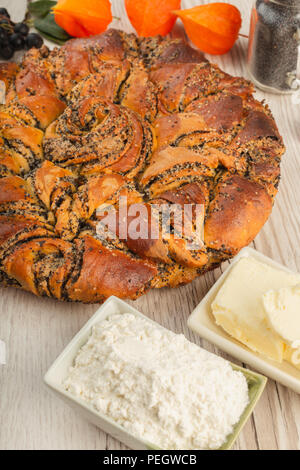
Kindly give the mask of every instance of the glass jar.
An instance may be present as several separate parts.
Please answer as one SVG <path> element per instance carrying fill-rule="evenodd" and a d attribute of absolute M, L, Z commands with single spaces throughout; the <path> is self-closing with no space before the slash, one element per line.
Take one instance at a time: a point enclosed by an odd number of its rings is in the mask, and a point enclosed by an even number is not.
<path fill-rule="evenodd" d="M 292 93 L 300 88 L 300 0 L 256 0 L 252 9 L 247 58 L 248 71 L 251 79 L 258 87 L 264 90 L 279 93 Z"/>

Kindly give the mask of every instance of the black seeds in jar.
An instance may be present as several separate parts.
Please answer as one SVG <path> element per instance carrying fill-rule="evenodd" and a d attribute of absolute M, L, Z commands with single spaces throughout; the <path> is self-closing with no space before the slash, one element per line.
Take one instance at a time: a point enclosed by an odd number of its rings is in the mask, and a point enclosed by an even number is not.
<path fill-rule="evenodd" d="M 300 0 L 257 0 L 252 11 L 248 53 L 248 66 L 251 77 L 258 86 L 262 85 L 262 89 L 269 87 L 280 92 L 288 92 L 297 88 L 296 83 L 297 67 L 299 51 L 300 41 L 299 33 L 300 29 Z"/>

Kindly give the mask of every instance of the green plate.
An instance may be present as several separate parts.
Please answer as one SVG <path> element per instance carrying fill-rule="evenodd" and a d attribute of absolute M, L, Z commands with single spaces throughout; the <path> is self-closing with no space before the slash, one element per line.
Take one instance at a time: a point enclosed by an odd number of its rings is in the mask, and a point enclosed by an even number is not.
<path fill-rule="evenodd" d="M 228 436 L 227 440 L 219 450 L 227 450 L 231 449 L 231 448 L 238 437 L 242 429 L 251 415 L 265 387 L 267 382 L 267 378 L 259 374 L 244 368 L 238 366 L 234 364 L 231 364 L 234 370 L 242 372 L 246 378 L 248 384 L 249 396 L 249 403 L 241 417 L 239 421 L 235 426 L 232 434 Z"/>
<path fill-rule="evenodd" d="M 235 442 L 244 426 L 251 415 L 265 387 L 267 382 L 267 378 L 259 374 L 231 363 L 232 367 L 234 370 L 242 372 L 246 378 L 248 384 L 249 396 L 249 403 L 241 417 L 239 421 L 235 426 L 232 434 L 228 436 L 227 440 L 219 450 L 230 450 Z M 154 446 L 148 445 L 148 450 L 163 450 Z"/>

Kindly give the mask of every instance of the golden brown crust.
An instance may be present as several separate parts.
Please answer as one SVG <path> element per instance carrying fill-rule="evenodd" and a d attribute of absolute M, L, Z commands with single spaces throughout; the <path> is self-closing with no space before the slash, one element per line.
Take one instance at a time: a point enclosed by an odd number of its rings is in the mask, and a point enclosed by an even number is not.
<path fill-rule="evenodd" d="M 217 168 L 221 160 L 223 153 L 214 148 L 201 149 L 197 150 L 189 148 L 168 146 L 156 151 L 153 155 L 149 165 L 141 177 L 140 183 L 145 191 L 153 198 L 159 195 L 167 189 L 172 189 L 177 188 L 183 184 L 196 179 L 200 180 L 205 178 L 214 177 Z"/>
<path fill-rule="evenodd" d="M 220 92 L 231 92 L 237 95 L 244 96 L 250 95 L 253 90 L 247 81 L 241 78 L 230 77 L 219 69 L 216 65 L 211 64 L 207 62 L 197 63 L 184 63 L 179 66 L 175 63 L 165 65 L 150 71 L 149 77 L 158 89 L 159 105 L 161 112 L 166 113 L 179 111 L 183 111 L 187 106 L 195 100 L 213 94 Z"/>
<path fill-rule="evenodd" d="M 7 275 L 17 281 L 23 289 L 27 290 L 37 295 L 46 295 L 61 298 L 63 285 L 62 282 L 70 273 L 72 265 L 72 246 L 65 241 L 60 239 L 50 238 L 40 238 L 36 240 L 32 240 L 17 246 L 15 250 L 8 255 L 3 262 L 3 266 Z M 48 257 L 48 263 L 45 263 L 45 257 Z M 47 266 L 48 270 L 44 271 Z"/>
<path fill-rule="evenodd" d="M 74 39 L 51 51 L 44 47 L 27 51 L 20 66 L 9 64 L 0 65 L 0 78 L 7 86 L 6 103 L 0 110 L 0 283 L 25 289 L 37 295 L 72 301 L 101 302 L 111 295 L 134 299 L 152 287 L 175 286 L 186 283 L 234 255 L 254 238 L 269 216 L 280 178 L 280 160 L 285 148 L 269 108 L 252 97 L 253 85 L 243 78 L 230 76 L 206 60 L 201 53 L 180 40 L 160 37 L 140 39 L 117 30 L 109 30 L 104 34 L 84 39 Z M 142 223 L 142 238 L 132 234 L 139 206 L 146 210 L 147 225 Z M 115 226 L 105 230 L 106 215 L 120 215 Z M 185 215 L 189 223 L 181 232 L 180 218 Z"/>
<path fill-rule="evenodd" d="M 131 58 L 135 58 L 135 40 L 133 36 L 125 34 L 117 30 L 111 29 L 104 33 L 92 37 L 81 39 L 73 39 L 69 41 L 58 50 L 56 49 L 50 53 L 47 59 L 47 67 L 54 79 L 55 85 L 62 97 L 68 94 L 75 85 L 89 74 L 99 72 L 105 63 L 122 64 L 126 57 Z"/>
<path fill-rule="evenodd" d="M 10 102 L 6 109 L 8 113 L 18 118 L 28 125 L 39 128 L 43 130 L 47 128 L 64 110 L 66 106 L 61 100 L 52 95 L 36 96 L 27 96 Z"/>
<path fill-rule="evenodd" d="M 231 93 L 225 92 L 216 94 L 200 99 L 194 101 L 186 108 L 186 112 L 196 113 L 201 116 L 207 128 L 211 128 L 217 131 L 228 131 L 236 126 L 243 118 L 243 101 L 241 96 Z"/>
<path fill-rule="evenodd" d="M 146 65 L 153 70 L 167 64 L 173 64 L 171 63 L 179 64 L 192 63 L 196 64 L 206 62 L 206 60 L 201 52 L 193 48 L 186 43 L 179 39 L 175 39 L 165 38 L 161 36 L 155 36 L 157 37 L 141 38 L 139 40 L 139 51 Z"/>
<path fill-rule="evenodd" d="M 237 253 L 241 248 L 247 245 L 252 241 L 266 221 L 271 212 L 272 206 L 272 201 L 266 190 L 258 184 L 240 176 L 234 175 L 222 179 L 215 188 L 216 195 L 210 205 L 204 229 L 206 246 L 212 249 L 217 250 L 233 255 Z"/>
<path fill-rule="evenodd" d="M 33 168 L 36 164 L 42 160 L 43 156 L 42 142 L 43 138 L 43 133 L 38 129 L 27 125 L 20 120 L 12 116 L 6 111 L 6 110 L 0 111 L 0 141 L 2 144 L 1 152 L 7 152 L 11 155 L 16 157 L 16 163 L 19 162 L 25 170 L 29 168 Z"/>
<path fill-rule="evenodd" d="M 25 218 L 26 217 L 20 217 L 16 218 L 16 217 L 11 215 L 9 216 L 4 215 L 4 216 L 0 215 L 0 245 L 2 245 L 13 237 L 17 234 L 22 232 L 26 229 L 33 226 L 34 222 Z"/>
<path fill-rule="evenodd" d="M 4 81 L 6 88 L 7 89 L 8 89 L 12 82 L 14 80 L 19 68 L 17 64 L 12 62 L 8 62 L 10 63 L 0 63 L 0 80 Z"/>
<path fill-rule="evenodd" d="M 30 96 L 42 96 L 44 95 L 57 96 L 57 92 L 54 84 L 46 70 L 37 68 L 38 69 L 32 68 L 31 64 L 19 70 L 12 87 L 8 90 L 7 97 L 7 101 L 8 103 L 15 98 L 19 99 Z"/>
<path fill-rule="evenodd" d="M 78 300 L 86 302 L 100 302 L 111 295 L 115 295 L 122 298 L 135 298 L 145 291 L 150 286 L 150 282 L 154 277 L 157 271 L 155 265 L 147 261 L 135 259 L 120 251 L 107 249 L 97 240 L 90 236 L 86 236 L 81 240 L 77 240 L 76 244 L 81 255 L 81 267 L 79 276 L 74 275 L 68 282 L 66 286 L 68 297 L 72 300 Z"/>
<path fill-rule="evenodd" d="M 50 160 L 63 166 L 70 166 L 85 164 L 85 169 L 81 172 L 86 174 L 102 171 L 111 173 L 113 172 L 135 176 L 143 165 L 149 151 L 146 145 L 151 137 L 151 132 L 148 124 L 142 122 L 138 115 L 127 108 L 116 105 L 102 98 L 94 97 L 88 97 L 80 100 L 67 108 L 61 116 L 47 128 L 44 140 L 44 148 L 46 157 Z"/>

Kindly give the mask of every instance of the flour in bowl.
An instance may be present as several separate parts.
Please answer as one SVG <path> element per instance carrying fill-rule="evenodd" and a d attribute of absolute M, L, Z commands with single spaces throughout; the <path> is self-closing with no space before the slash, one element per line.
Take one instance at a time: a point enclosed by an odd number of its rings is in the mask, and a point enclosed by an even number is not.
<path fill-rule="evenodd" d="M 79 351 L 64 383 L 65 389 L 89 403 L 97 410 L 122 426 L 130 433 L 163 449 L 215 449 L 221 447 L 233 430 L 233 426 L 238 422 L 249 401 L 247 381 L 242 373 L 233 370 L 229 362 L 191 343 L 183 336 L 161 328 L 148 320 L 130 313 L 113 315 L 95 325 L 87 342 Z"/>

